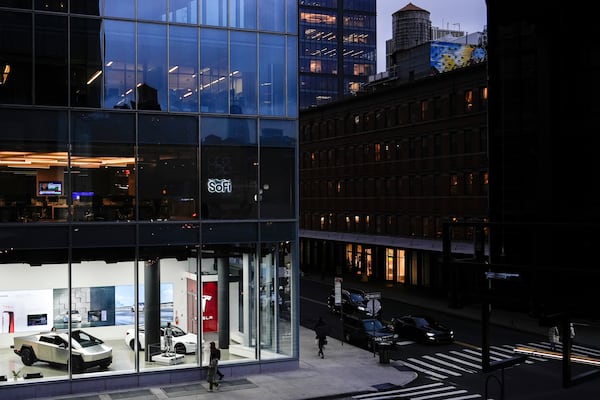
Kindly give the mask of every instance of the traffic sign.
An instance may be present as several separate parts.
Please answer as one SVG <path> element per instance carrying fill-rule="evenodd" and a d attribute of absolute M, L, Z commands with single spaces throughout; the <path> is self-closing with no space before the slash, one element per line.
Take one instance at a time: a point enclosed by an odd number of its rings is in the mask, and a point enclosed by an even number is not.
<path fill-rule="evenodd" d="M 368 300 L 373 299 L 381 299 L 381 293 L 379 292 L 370 292 L 365 294 L 365 298 Z"/>

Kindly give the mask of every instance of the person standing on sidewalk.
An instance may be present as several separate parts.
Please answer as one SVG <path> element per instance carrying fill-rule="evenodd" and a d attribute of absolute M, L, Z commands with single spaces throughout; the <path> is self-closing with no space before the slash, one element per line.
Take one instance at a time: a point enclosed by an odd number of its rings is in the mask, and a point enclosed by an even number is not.
<path fill-rule="evenodd" d="M 558 328 L 555 324 L 554 326 L 550 327 L 548 331 L 548 338 L 550 343 L 550 347 L 552 351 L 556 351 L 556 345 L 559 341 L 559 332 Z"/>
<path fill-rule="evenodd" d="M 314 329 L 315 331 L 317 343 L 319 350 L 317 355 L 324 359 L 324 347 L 327 343 L 327 337 L 329 329 L 327 323 L 320 317 L 316 324 Z"/>
<path fill-rule="evenodd" d="M 217 374 L 222 375 L 218 369 L 218 362 L 220 358 L 220 350 L 216 348 L 215 342 L 210 342 L 210 353 L 208 370 L 207 375 L 207 381 L 209 384 L 209 391 L 213 391 L 213 387 L 218 389 L 219 385 L 216 379 Z"/>

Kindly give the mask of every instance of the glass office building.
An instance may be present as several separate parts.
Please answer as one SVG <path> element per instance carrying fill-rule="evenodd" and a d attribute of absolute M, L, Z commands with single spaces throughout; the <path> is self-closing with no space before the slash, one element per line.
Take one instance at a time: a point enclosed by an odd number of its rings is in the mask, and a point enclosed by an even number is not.
<path fill-rule="evenodd" d="M 367 83 L 369 76 L 376 74 L 376 0 L 299 0 L 299 41 L 300 51 L 299 55 L 300 105 L 301 109 L 322 105 L 357 93 L 363 84 Z"/>
<path fill-rule="evenodd" d="M 231 375 L 298 367 L 297 166 L 298 96 L 297 2 L 293 0 L 0 0 L 0 277 L 0 398 L 34 397 L 200 379 L 206 371 L 208 342 L 215 341 L 222 352 L 221 370 Z M 101 359 L 90 358 L 80 330 L 104 342 Z M 165 324 L 175 326 L 171 346 L 164 344 Z M 81 347 L 68 344 L 68 335 L 82 339 Z"/>

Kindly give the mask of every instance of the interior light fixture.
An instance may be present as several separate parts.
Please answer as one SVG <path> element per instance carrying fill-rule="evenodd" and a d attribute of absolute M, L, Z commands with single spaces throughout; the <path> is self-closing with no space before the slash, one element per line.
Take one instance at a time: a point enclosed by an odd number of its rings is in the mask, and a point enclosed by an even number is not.
<path fill-rule="evenodd" d="M 11 71 L 11 67 L 10 64 L 5 64 L 3 68 L 2 69 L 2 75 L 0 75 L 0 85 L 4 84 L 6 82 Z"/>
<path fill-rule="evenodd" d="M 93 74 L 91 78 L 87 81 L 87 85 L 89 85 L 93 82 L 102 74 L 102 70 L 98 70 L 97 72 Z"/>
<path fill-rule="evenodd" d="M 169 73 L 172 73 L 176 71 L 179 67 L 180 66 L 177 65 L 173 66 L 173 67 L 169 69 Z"/>

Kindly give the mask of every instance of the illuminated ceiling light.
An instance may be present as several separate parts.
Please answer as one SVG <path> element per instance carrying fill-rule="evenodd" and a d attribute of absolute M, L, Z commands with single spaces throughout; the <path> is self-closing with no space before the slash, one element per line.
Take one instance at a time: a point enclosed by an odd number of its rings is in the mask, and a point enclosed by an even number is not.
<path fill-rule="evenodd" d="M 133 91 L 133 89 L 131 88 L 127 90 L 125 94 L 126 95 L 128 95 L 132 93 Z"/>
<path fill-rule="evenodd" d="M 184 94 L 183 97 L 184 98 L 185 98 L 190 96 L 194 93 L 190 90 Z"/>
<path fill-rule="evenodd" d="M 173 66 L 173 67 L 169 69 L 169 73 L 172 73 L 178 69 L 179 67 L 180 66 L 177 65 Z"/>
<path fill-rule="evenodd" d="M 97 72 L 93 74 L 91 78 L 87 81 L 87 85 L 89 85 L 93 82 L 102 74 L 102 70 L 98 70 Z"/>
<path fill-rule="evenodd" d="M 4 68 L 2 70 L 2 74 L 0 77 L 0 85 L 5 83 L 7 80 L 11 70 L 11 68 L 10 64 L 5 64 Z"/>
<path fill-rule="evenodd" d="M 143 85 L 142 81 L 141 83 L 140 81 L 136 86 L 136 87 L 140 88 L 139 87 Z"/>
<path fill-rule="evenodd" d="M 112 66 L 114 62 L 112 60 L 106 63 L 106 67 L 110 67 Z"/>

